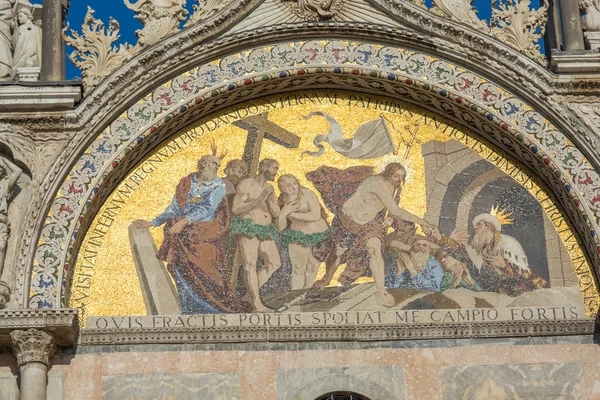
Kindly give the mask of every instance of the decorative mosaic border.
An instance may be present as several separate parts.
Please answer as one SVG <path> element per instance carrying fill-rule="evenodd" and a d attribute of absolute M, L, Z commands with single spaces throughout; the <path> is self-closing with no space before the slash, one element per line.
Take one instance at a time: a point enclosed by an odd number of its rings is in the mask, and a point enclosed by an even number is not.
<path fill-rule="evenodd" d="M 412 51 L 374 44 L 329 40 L 289 43 L 259 48 L 228 56 L 185 73 L 162 85 L 146 96 L 111 124 L 91 145 L 68 176 L 54 200 L 40 237 L 32 271 L 29 306 L 36 308 L 56 308 L 64 304 L 72 255 L 78 244 L 77 233 L 86 228 L 96 202 L 111 191 L 114 185 L 143 154 L 162 139 L 209 113 L 243 101 L 279 92 L 322 87 L 357 90 L 395 97 L 434 111 L 471 129 L 504 149 L 540 175 L 555 194 L 579 230 L 588 234 L 582 235 L 593 262 L 597 265 L 600 247 L 596 233 L 600 212 L 600 177 L 578 149 L 548 121 L 515 96 L 481 77 L 449 63 Z"/>

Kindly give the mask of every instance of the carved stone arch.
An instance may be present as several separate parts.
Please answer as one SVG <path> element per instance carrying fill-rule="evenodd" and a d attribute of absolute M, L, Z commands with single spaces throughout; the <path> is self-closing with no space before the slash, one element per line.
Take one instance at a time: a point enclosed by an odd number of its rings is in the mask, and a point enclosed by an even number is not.
<path fill-rule="evenodd" d="M 6 244 L 5 254 L 0 255 L 3 259 L 3 267 L 0 271 L 0 281 L 6 282 L 13 291 L 18 277 L 15 270 L 15 263 L 18 253 L 19 238 L 23 235 L 24 225 L 19 223 L 24 217 L 26 213 L 26 207 L 31 201 L 37 187 L 33 173 L 36 168 L 35 158 L 29 152 L 36 147 L 28 137 L 32 133 L 24 128 L 7 125 L 1 125 L 0 130 L 3 134 L 0 138 L 0 158 L 5 158 L 19 168 L 21 172 L 15 185 L 12 189 L 12 194 L 8 201 L 8 240 Z"/>
<path fill-rule="evenodd" d="M 566 93 L 567 86 L 564 81 L 555 80 L 549 71 L 513 49 L 490 38 L 480 38 L 475 30 L 455 24 L 413 5 L 387 0 L 370 0 L 407 26 L 428 25 L 418 21 L 435 21 L 438 29 L 430 32 L 404 27 L 391 27 L 361 23 L 335 23 L 313 22 L 300 23 L 293 26 L 268 27 L 230 35 L 219 36 L 249 13 L 262 1 L 258 0 L 238 1 L 204 24 L 183 31 L 138 54 L 130 61 L 118 69 L 87 94 L 77 109 L 77 119 L 68 127 L 79 130 L 75 143 L 81 143 L 115 118 L 129 105 L 135 102 L 154 87 L 194 67 L 247 48 L 247 42 L 270 44 L 298 40 L 315 40 L 325 37 L 344 37 L 349 40 L 357 40 L 402 47 L 446 60 L 494 81 L 502 87 L 524 99 L 553 123 L 582 149 L 589 160 L 600 166 L 600 160 L 594 151 L 587 151 L 593 146 L 594 138 L 585 136 L 582 141 L 581 132 L 570 122 L 571 115 L 549 95 Z M 594 89 L 594 82 L 584 81 L 578 90 L 582 92 Z M 402 6 L 413 14 L 409 17 L 396 10 Z M 277 30 L 277 40 L 273 39 L 273 30 Z M 452 35 L 440 33 L 451 29 Z M 485 48 L 480 41 L 490 45 Z M 475 55 L 480 51 L 489 53 Z M 464 57 L 465 52 L 473 57 Z M 74 154 L 82 148 L 76 148 Z"/>
<path fill-rule="evenodd" d="M 368 0 L 373 6 L 383 11 L 399 23 L 394 27 L 363 23 L 310 22 L 261 28 L 229 35 L 225 33 L 257 7 L 262 0 L 243 0 L 231 2 L 219 12 L 202 23 L 184 30 L 135 55 L 133 59 L 113 72 L 93 90 L 87 94 L 74 112 L 67 116 L 50 115 L 32 122 L 21 115 L 11 116 L 6 122 L 26 124 L 37 130 L 53 129 L 64 132 L 70 139 L 61 154 L 52 158 L 53 164 L 47 168 L 40 183 L 40 197 L 30 203 L 25 213 L 26 229 L 19 244 L 18 258 L 15 262 L 16 274 L 21 279 L 15 286 L 17 305 L 24 307 L 28 300 L 30 271 L 34 264 L 39 233 L 43 228 L 54 194 L 59 191 L 63 180 L 96 137 L 125 111 L 158 86 L 181 73 L 247 47 L 249 43 L 280 43 L 286 41 L 318 39 L 325 37 L 343 37 L 347 39 L 402 47 L 452 62 L 489 79 L 500 87 L 527 101 L 533 110 L 570 140 L 596 170 L 600 164 L 594 135 L 573 122 L 573 115 L 559 103 L 561 94 L 579 94 L 592 93 L 599 84 L 593 80 L 581 80 L 575 88 L 568 81 L 556 79 L 550 72 L 510 47 L 460 24 L 434 15 L 411 5 L 389 0 Z"/>
<path fill-rule="evenodd" d="M 259 47 L 221 59 L 219 63 L 205 64 L 175 78 L 146 95 L 133 97 L 139 100 L 117 119 L 114 113 L 111 125 L 101 133 L 89 133 L 88 147 L 82 156 L 73 156 L 78 162 L 63 181 L 55 184 L 57 193 L 48 206 L 53 211 L 46 219 L 36 254 L 46 250 L 58 252 L 57 261 L 49 265 L 35 259 L 30 289 L 33 294 L 29 304 L 33 307 L 60 307 L 66 300 L 67 292 L 61 288 L 66 284 L 80 240 L 103 200 L 112 189 L 141 158 L 164 139 L 202 117 L 243 101 L 273 94 L 313 88 L 343 89 L 366 93 L 374 93 L 409 102 L 443 115 L 475 132 L 506 151 L 536 172 L 555 193 L 584 240 L 594 265 L 598 266 L 595 233 L 598 218 L 590 208 L 589 198 L 579 195 L 575 181 L 583 173 L 599 176 L 579 150 L 550 123 L 515 96 L 498 88 L 495 84 L 443 60 L 432 60 L 424 54 L 396 47 L 370 43 L 354 44 L 331 40 L 326 45 L 308 41 L 279 45 L 299 53 L 311 47 L 316 57 L 303 56 L 284 64 L 280 63 L 265 70 L 248 64 L 247 59 L 257 50 L 276 61 L 277 47 L 267 51 Z M 251 67 L 243 73 L 232 76 L 220 75 L 220 84 L 208 83 L 201 73 L 212 67 L 226 75 L 228 62 L 238 62 L 240 67 Z M 424 61 L 426 80 L 408 68 L 412 60 Z M 580 168 L 567 168 L 557 155 L 574 154 Z M 338 45 L 345 49 L 345 58 L 336 61 L 329 48 Z M 390 54 L 403 62 L 381 69 L 384 58 Z M 107 136 L 120 139 L 109 152 L 102 144 Z M 49 240 L 49 230 L 57 227 L 63 234 L 61 240 Z M 371 52 L 371 59 L 362 62 L 355 57 L 358 50 Z M 163 94 L 176 101 L 169 105 L 159 102 Z M 90 182 L 80 180 L 81 170 L 86 169 Z M 547 143 L 548 135 L 552 135 L 556 143 Z M 24 287 L 22 300 L 26 301 L 28 290 Z M 435 78 L 440 69 L 444 78 Z M 193 89 L 186 94 L 185 85 Z M 493 102 L 489 98 L 489 93 L 495 96 Z"/>

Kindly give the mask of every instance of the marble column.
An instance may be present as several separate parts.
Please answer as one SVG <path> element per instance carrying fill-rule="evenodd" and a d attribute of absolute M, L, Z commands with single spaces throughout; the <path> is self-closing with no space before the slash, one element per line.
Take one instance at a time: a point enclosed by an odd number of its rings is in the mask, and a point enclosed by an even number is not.
<path fill-rule="evenodd" d="M 65 80 L 66 74 L 66 60 L 65 45 L 62 36 L 62 31 L 66 15 L 66 11 L 70 5 L 69 0 L 43 0 L 43 19 L 42 30 L 43 34 L 42 43 L 42 60 L 41 79 L 44 81 L 60 81 Z"/>
<path fill-rule="evenodd" d="M 47 386 L 47 373 L 51 358 L 54 354 L 56 350 L 55 342 L 53 337 L 46 333 L 35 329 L 30 329 L 26 331 L 19 330 L 11 332 L 11 338 L 13 351 L 17 359 L 20 375 L 20 400 L 46 400 Z"/>
<path fill-rule="evenodd" d="M 581 22 L 578 0 L 560 0 L 560 8 L 562 27 L 564 50 L 568 51 L 571 50 L 584 50 L 583 32 Z"/>
<path fill-rule="evenodd" d="M 547 23 L 546 31 L 544 36 L 544 40 L 545 54 L 550 55 L 553 49 L 561 50 L 562 40 L 562 36 L 559 6 L 558 4 L 559 0 L 549 0 L 548 18 Z"/>

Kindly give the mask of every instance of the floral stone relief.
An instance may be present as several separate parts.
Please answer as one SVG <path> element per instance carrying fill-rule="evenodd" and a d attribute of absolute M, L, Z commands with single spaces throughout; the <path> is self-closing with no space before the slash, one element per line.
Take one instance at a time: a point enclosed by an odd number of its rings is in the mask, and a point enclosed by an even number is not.
<path fill-rule="evenodd" d="M 136 16 L 145 27 L 135 33 L 140 37 L 137 45 L 122 44 L 117 48 L 112 47 L 119 29 L 118 22 L 111 18 L 108 32 L 103 31 L 104 26 L 101 21 L 93 19 L 93 12 L 87 14 L 80 35 L 72 31 L 70 36 L 64 35 L 66 42 L 76 50 L 70 58 L 76 66 L 82 69 L 86 89 L 90 90 L 142 48 L 158 43 L 164 38 L 179 31 L 183 22 L 183 29 L 202 23 L 226 8 L 232 1 L 206 1 L 193 6 L 194 12 L 189 16 L 183 5 L 182 0 L 141 0 L 133 4 L 125 0 L 128 7 L 136 12 Z M 460 22 L 480 30 L 483 34 L 490 35 L 518 50 L 527 56 L 543 64 L 547 63 L 536 43 L 543 34 L 546 17 L 547 5 L 535 10 L 529 9 L 531 3 L 527 0 L 505 3 L 495 3 L 490 27 L 485 21 L 481 21 L 471 3 L 467 1 L 450 2 L 438 0 L 434 2 L 430 11 L 434 14 Z M 344 9 L 344 0 L 280 0 L 294 14 L 305 20 L 330 20 Z"/>

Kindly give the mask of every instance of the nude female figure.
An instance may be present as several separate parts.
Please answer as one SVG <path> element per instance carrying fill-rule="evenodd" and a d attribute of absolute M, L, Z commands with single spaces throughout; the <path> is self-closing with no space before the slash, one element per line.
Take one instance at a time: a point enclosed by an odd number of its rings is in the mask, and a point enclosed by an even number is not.
<path fill-rule="evenodd" d="M 281 192 L 279 203 L 281 211 L 278 221 L 278 227 L 282 231 L 281 236 L 284 245 L 289 245 L 289 254 L 292 265 L 291 290 L 311 288 L 316 279 L 317 273 L 321 263 L 312 254 L 313 247 L 318 243 L 328 239 L 329 226 L 326 221 L 326 217 L 316 194 L 307 188 L 300 185 L 299 181 L 292 175 L 283 175 L 278 180 L 278 186 Z"/>

